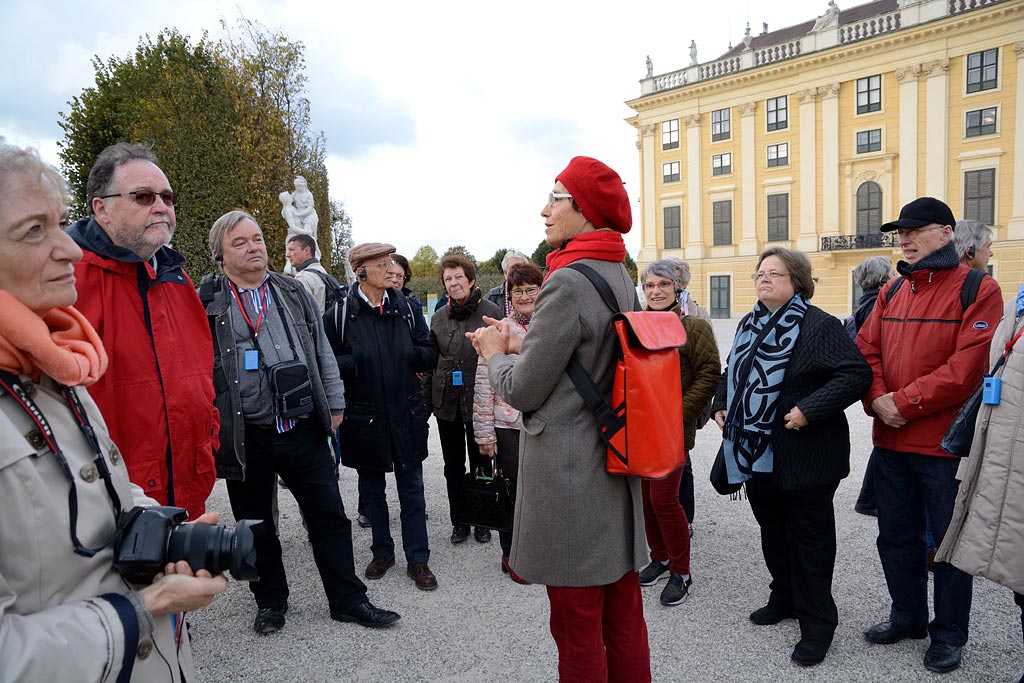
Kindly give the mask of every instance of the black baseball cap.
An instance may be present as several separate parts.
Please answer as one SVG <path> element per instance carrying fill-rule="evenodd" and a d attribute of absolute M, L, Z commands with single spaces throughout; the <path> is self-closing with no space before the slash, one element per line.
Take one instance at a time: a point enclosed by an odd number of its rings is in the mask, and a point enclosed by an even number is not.
<path fill-rule="evenodd" d="M 934 224 L 953 227 L 956 221 L 950 208 L 943 202 L 932 197 L 921 197 L 903 206 L 897 220 L 886 223 L 881 226 L 881 232 L 895 231 L 900 228 L 912 229 Z"/>

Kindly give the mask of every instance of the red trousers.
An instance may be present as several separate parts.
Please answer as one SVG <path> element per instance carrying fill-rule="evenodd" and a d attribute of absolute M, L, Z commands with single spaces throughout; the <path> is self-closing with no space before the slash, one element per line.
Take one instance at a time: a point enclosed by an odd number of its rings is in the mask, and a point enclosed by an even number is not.
<path fill-rule="evenodd" d="M 646 539 L 651 550 L 652 560 L 669 561 L 669 569 L 671 573 L 690 574 L 690 538 L 687 518 L 679 500 L 679 487 L 684 468 L 680 467 L 663 480 L 642 480 L 642 497 L 645 520 Z"/>
<path fill-rule="evenodd" d="M 560 683 L 649 683 L 651 679 L 649 642 L 637 572 L 631 570 L 614 583 L 602 586 L 582 587 L 547 587 L 551 613 L 549 625 L 559 653 L 558 671 Z"/>

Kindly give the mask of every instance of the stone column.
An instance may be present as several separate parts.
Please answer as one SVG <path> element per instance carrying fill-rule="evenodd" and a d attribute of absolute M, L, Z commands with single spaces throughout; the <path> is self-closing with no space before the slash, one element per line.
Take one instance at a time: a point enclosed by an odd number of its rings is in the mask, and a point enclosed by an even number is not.
<path fill-rule="evenodd" d="M 800 193 L 798 247 L 801 251 L 817 251 L 817 208 L 816 204 L 817 190 L 816 107 L 819 94 L 817 87 L 796 92 L 799 103 L 799 178 L 798 185 Z"/>
<path fill-rule="evenodd" d="M 701 189 L 701 178 L 702 174 L 700 114 L 691 114 L 682 117 L 687 129 L 687 192 L 688 196 L 687 235 L 685 250 L 686 258 L 696 260 L 704 258 L 705 249 L 702 234 L 702 215 L 703 195 Z"/>
<path fill-rule="evenodd" d="M 821 179 L 822 193 L 822 221 L 819 232 L 823 234 L 841 235 L 839 188 L 840 190 L 839 135 L 840 124 L 839 109 L 840 83 L 832 83 L 818 88 L 818 93 L 822 100 L 822 119 L 821 123 L 822 139 L 821 161 L 822 167 Z M 818 251 L 818 245 L 814 245 L 813 251 Z"/>
<path fill-rule="evenodd" d="M 925 150 L 925 194 L 952 204 L 947 196 L 948 160 L 948 76 L 949 60 L 946 58 L 921 65 L 926 77 L 925 107 L 926 111 Z"/>
<path fill-rule="evenodd" d="M 1007 240 L 1024 239 L 1024 41 L 1020 41 L 1013 44 L 1017 59 L 1017 76 L 1015 108 L 1016 112 L 1014 127 L 1015 133 L 1013 175 L 1013 189 L 1011 217 L 1007 225 Z M 1004 119 L 1003 124 L 1004 129 L 1007 123 Z"/>
<path fill-rule="evenodd" d="M 740 205 L 742 214 L 741 233 L 738 254 L 743 255 L 757 255 L 759 251 L 756 229 L 756 204 L 758 200 L 755 182 L 756 178 L 755 168 L 758 151 L 755 146 L 755 123 L 756 101 L 738 105 L 737 109 L 740 116 L 741 154 L 742 164 L 740 172 L 741 189 L 740 196 Z"/>
<path fill-rule="evenodd" d="M 897 207 L 901 207 L 918 197 L 918 89 L 921 70 L 920 64 L 895 69 L 895 75 L 899 85 L 899 170 Z M 883 220 L 889 219 L 890 214 L 883 209 Z M 888 201 L 892 207 L 891 198 L 883 198 L 883 208 Z"/>
<path fill-rule="evenodd" d="M 658 248 L 658 230 L 656 192 L 659 177 L 657 173 L 655 157 L 655 135 L 657 128 L 657 124 L 641 125 L 638 131 L 637 147 L 640 152 L 642 166 L 640 170 L 643 181 L 641 192 L 642 232 L 642 241 L 641 250 L 638 256 L 638 262 L 646 264 L 656 260 L 660 255 Z"/>

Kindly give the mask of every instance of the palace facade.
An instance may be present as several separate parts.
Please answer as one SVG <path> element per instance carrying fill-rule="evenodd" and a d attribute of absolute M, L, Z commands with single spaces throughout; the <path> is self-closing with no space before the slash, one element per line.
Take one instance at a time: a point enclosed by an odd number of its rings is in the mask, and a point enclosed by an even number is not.
<path fill-rule="evenodd" d="M 759 252 L 773 244 L 798 249 L 810 256 L 818 282 L 813 303 L 835 314 L 848 314 L 860 294 L 851 277 L 856 264 L 879 253 L 900 260 L 893 233 L 882 235 L 878 226 L 896 217 L 902 205 L 923 194 L 943 199 L 958 217 L 979 220 L 994 228 L 992 273 L 1003 285 L 1004 298 L 1015 295 L 1024 278 L 1024 3 L 1019 0 L 879 0 L 841 11 L 831 1 L 824 15 L 799 25 L 754 36 L 748 28 L 742 42 L 714 61 L 699 63 L 692 42 L 690 66 L 657 76 L 649 66 L 639 97 L 626 103 L 637 113 L 627 121 L 637 129 L 641 178 L 640 221 L 642 245 L 637 261 L 640 267 L 666 255 L 687 259 L 693 272 L 690 292 L 718 318 L 736 317 L 751 309 L 756 299 L 750 279 Z"/>

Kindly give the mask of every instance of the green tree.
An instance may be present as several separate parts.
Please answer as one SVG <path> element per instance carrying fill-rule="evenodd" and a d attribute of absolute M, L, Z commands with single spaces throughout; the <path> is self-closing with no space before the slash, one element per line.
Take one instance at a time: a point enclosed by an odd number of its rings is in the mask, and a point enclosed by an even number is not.
<path fill-rule="evenodd" d="M 531 257 L 534 262 L 544 270 L 546 267 L 546 258 L 549 253 L 555 249 L 546 243 L 545 239 L 541 241 Z"/>
<path fill-rule="evenodd" d="M 420 247 L 410 261 L 410 267 L 415 277 L 424 277 L 435 278 L 439 261 L 439 257 L 436 251 L 430 245 L 425 245 Z"/>
<path fill-rule="evenodd" d="M 457 245 L 449 248 L 444 252 L 444 255 L 454 254 L 458 254 L 464 256 L 475 264 L 476 264 L 476 258 L 471 254 L 467 248 L 461 245 Z"/>
<path fill-rule="evenodd" d="M 308 103 L 301 93 L 305 86 L 303 45 L 242 18 L 242 35 L 214 43 L 204 34 L 196 44 L 173 28 L 161 31 L 154 39 L 144 35 L 133 53 L 124 58 L 94 59 L 95 83 L 70 100 L 68 112 L 59 114 L 64 138 L 59 144 L 63 171 L 71 186 L 73 211 L 86 214 L 86 182 L 94 160 L 104 148 L 120 140 L 151 144 L 162 169 L 181 198 L 176 213 L 178 224 L 173 246 L 187 256 L 189 273 L 195 280 L 215 268 L 206 242 L 209 229 L 216 218 L 235 207 L 251 212 L 264 229 L 272 264 L 282 264 L 287 227 L 280 214 L 279 192 L 291 188 L 294 175 L 303 175 L 315 197 L 320 218 L 318 239 L 328 267 L 332 265 L 332 229 L 323 135 L 309 132 Z"/>
<path fill-rule="evenodd" d="M 348 252 L 354 245 L 352 237 L 352 223 L 351 218 L 346 212 L 342 201 L 330 201 L 330 222 L 329 226 L 330 236 L 327 249 L 320 248 L 325 257 L 330 252 L 329 259 L 324 258 L 332 264 L 332 268 L 326 268 L 340 280 L 351 284 L 354 280 L 354 275 L 348 260 Z"/>
<path fill-rule="evenodd" d="M 481 263 L 478 269 L 481 273 L 494 274 L 502 274 L 501 263 L 508 251 L 508 248 L 499 248 L 490 259 Z"/>

